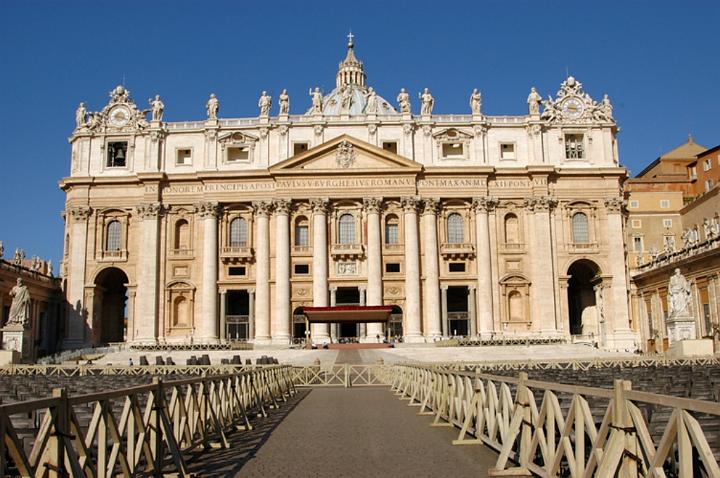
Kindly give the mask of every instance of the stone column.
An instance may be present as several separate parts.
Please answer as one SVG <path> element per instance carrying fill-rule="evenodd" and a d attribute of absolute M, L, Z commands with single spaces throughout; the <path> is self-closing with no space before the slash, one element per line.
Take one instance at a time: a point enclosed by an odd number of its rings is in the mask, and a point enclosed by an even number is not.
<path fill-rule="evenodd" d="M 634 350 L 636 346 L 637 334 L 630 329 L 627 292 L 629 288 L 627 282 L 623 229 L 622 225 L 623 221 L 622 210 L 624 203 L 620 197 L 606 199 L 605 204 L 607 211 L 607 225 L 606 236 L 608 240 L 608 254 L 609 272 L 612 276 L 612 284 L 609 294 L 612 298 L 612 310 L 606 313 L 611 322 L 607 326 L 610 340 L 607 346 L 619 350 Z"/>
<path fill-rule="evenodd" d="M 367 324 L 363 323 L 358 325 L 358 340 L 362 341 L 366 340 L 367 334 Z M 360 306 L 366 306 L 366 289 L 362 287 L 359 287 L 359 296 Z"/>
<path fill-rule="evenodd" d="M 311 203 L 313 211 L 313 259 L 312 263 L 313 273 L 313 306 L 320 307 L 324 307 L 328 305 L 328 262 L 327 239 L 327 211 L 329 203 L 328 199 L 313 199 Z M 319 343 L 329 340 L 329 329 L 328 324 L 312 324 L 311 330 L 312 340 Z"/>
<path fill-rule="evenodd" d="M 533 212 L 532 219 L 533 243 L 532 254 L 530 260 L 531 264 L 532 284 L 531 288 L 532 320 L 535 329 L 546 335 L 556 335 L 555 305 L 553 255 L 551 241 L 550 218 L 550 209 L 554 207 L 557 202 L 554 198 L 546 197 L 535 197 L 524 200 L 527 209 Z"/>
<path fill-rule="evenodd" d="M 256 232 L 255 254 L 256 256 L 256 293 L 255 316 L 255 344 L 265 345 L 270 343 L 270 271 L 269 244 L 270 240 L 269 233 L 269 218 L 271 211 L 271 203 L 264 201 L 258 201 L 253 203 L 255 216 Z"/>
<path fill-rule="evenodd" d="M 217 204 L 208 202 L 195 205 L 203 225 L 202 262 L 201 312 L 199 337 L 196 335 L 202 343 L 210 343 L 218 341 L 218 289 L 217 285 L 218 273 L 218 216 L 220 211 Z"/>
<path fill-rule="evenodd" d="M 224 289 L 220 289 L 220 327 L 219 336 L 221 341 L 223 342 L 227 340 L 226 312 L 227 300 L 227 291 Z"/>
<path fill-rule="evenodd" d="M 405 251 L 405 309 L 404 313 L 405 321 L 404 340 L 410 343 L 420 343 L 424 342 L 421 331 L 420 288 L 419 253 L 419 249 L 417 215 L 418 199 L 414 197 L 404 197 L 402 203 L 404 213 Z"/>
<path fill-rule="evenodd" d="M 447 297 L 448 287 L 444 285 L 441 288 L 441 314 L 442 334 L 444 338 L 449 337 L 449 327 L 448 316 Z"/>
<path fill-rule="evenodd" d="M 476 328 L 481 339 L 486 339 L 491 337 L 494 329 L 492 265 L 489 222 L 488 217 L 489 212 L 493 210 L 497 204 L 497 199 L 490 197 L 482 197 L 473 199 L 473 207 L 475 214 L 476 238 L 476 249 L 477 258 L 476 263 L 478 276 L 477 283 L 477 296 L 476 301 L 477 307 Z"/>
<path fill-rule="evenodd" d="M 426 334 L 427 340 L 432 341 L 442 336 L 440 303 L 439 268 L 437 222 L 438 200 L 433 198 L 428 198 L 423 201 L 424 208 L 422 213 L 424 250 L 424 272 L 425 280 L 424 295 L 425 299 L 424 303 Z"/>
<path fill-rule="evenodd" d="M 291 299 L 290 270 L 291 265 L 290 252 L 290 232 L 289 223 L 290 201 L 279 199 L 274 202 L 276 228 L 275 239 L 275 296 L 274 329 L 272 336 L 272 343 L 287 346 L 290 342 L 290 325 L 292 321 L 291 312 Z"/>
<path fill-rule="evenodd" d="M 468 315 L 470 327 L 469 328 L 469 332 L 470 338 L 477 338 L 476 317 L 476 300 L 475 287 L 469 285 L 468 290 Z"/>
<path fill-rule="evenodd" d="M 247 289 L 248 297 L 248 340 L 254 341 L 255 337 L 255 289 Z"/>
<path fill-rule="evenodd" d="M 81 348 L 86 342 L 85 336 L 86 322 L 86 306 L 84 298 L 84 289 L 86 278 L 86 262 L 88 234 L 88 220 L 92 213 L 92 209 L 87 206 L 70 206 L 67 211 L 65 220 L 70 222 L 69 230 L 70 238 L 70 250 L 67 251 L 69 263 L 67 267 L 68 274 L 67 295 L 68 306 L 67 313 L 67 325 L 63 342 L 63 349 Z"/>
<path fill-rule="evenodd" d="M 382 198 L 364 198 L 364 205 L 367 215 L 367 277 L 368 281 L 367 288 L 367 306 L 378 306 L 383 305 L 382 259 L 382 249 L 380 212 L 382 207 Z M 366 326 L 366 341 L 371 342 L 376 342 L 378 335 L 383 336 L 382 323 L 368 323 Z"/>
<path fill-rule="evenodd" d="M 138 246 L 139 254 L 137 270 L 137 286 L 135 324 L 135 342 L 146 343 L 154 343 L 157 337 L 158 327 L 158 264 L 159 232 L 159 219 L 162 209 L 160 203 L 144 203 L 135 208 L 141 222 L 140 241 Z"/>
<path fill-rule="evenodd" d="M 339 336 L 339 325 L 340 324 L 336 323 L 329 324 L 330 328 L 331 342 L 337 343 Z M 337 287 L 330 287 L 329 291 L 330 293 L 330 307 L 336 307 L 336 299 Z"/>

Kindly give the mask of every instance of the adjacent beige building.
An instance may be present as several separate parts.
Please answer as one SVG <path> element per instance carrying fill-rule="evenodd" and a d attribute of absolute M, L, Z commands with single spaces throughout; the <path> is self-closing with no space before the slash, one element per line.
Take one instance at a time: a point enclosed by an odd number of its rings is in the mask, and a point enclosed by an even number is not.
<path fill-rule="evenodd" d="M 346 325 L 314 324 L 309 334 L 315 342 L 348 338 L 374 342 L 378 336 L 402 337 L 406 342 L 428 342 L 453 335 L 473 337 L 529 336 L 595 341 L 611 349 L 634 349 L 638 339 L 629 317 L 622 186 L 627 171 L 618 164 L 616 127 L 608 97 L 595 103 L 574 77 L 566 78 L 555 96 L 542 104 L 534 88 L 527 99 L 528 116 L 484 116 L 479 92 L 471 94 L 468 114 L 433 114 L 434 99 L 428 90 L 422 96 L 419 116 L 411 112 L 411 95 L 402 90 L 394 103 L 381 97 L 370 86 L 351 42 L 338 70 L 335 90 L 326 94 L 316 89 L 291 99 L 285 91 L 274 100 L 264 91 L 258 103 L 261 115 L 251 118 L 219 118 L 220 100 L 213 95 L 208 99 L 206 120 L 164 122 L 161 98 L 152 101 L 152 119 L 147 120 L 122 86 L 112 90 L 108 105 L 94 114 L 79 106 L 73 135 L 70 175 L 60 182 L 67 195 L 63 280 L 70 309 L 65 330 L 64 347 L 122 341 L 133 343 L 252 341 L 257 344 L 289 344 L 306 336 L 303 306 L 390 305 L 394 309 L 388 324 Z"/>

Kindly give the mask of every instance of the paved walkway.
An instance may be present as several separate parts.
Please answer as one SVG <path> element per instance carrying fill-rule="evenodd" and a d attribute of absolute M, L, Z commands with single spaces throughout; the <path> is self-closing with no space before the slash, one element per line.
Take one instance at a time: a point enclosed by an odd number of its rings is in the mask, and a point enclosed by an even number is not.
<path fill-rule="evenodd" d="M 400 400 L 386 388 L 318 388 L 300 391 L 291 401 L 265 419 L 256 419 L 258 426 L 254 431 L 233 433 L 231 449 L 199 453 L 190 460 L 190 469 L 201 476 L 240 477 L 385 477 L 487 476 L 487 469 L 493 466 L 497 456 L 481 446 L 451 446 L 451 440 L 457 437 L 457 428 L 430 428 L 431 417 L 416 415 L 417 409 Z"/>

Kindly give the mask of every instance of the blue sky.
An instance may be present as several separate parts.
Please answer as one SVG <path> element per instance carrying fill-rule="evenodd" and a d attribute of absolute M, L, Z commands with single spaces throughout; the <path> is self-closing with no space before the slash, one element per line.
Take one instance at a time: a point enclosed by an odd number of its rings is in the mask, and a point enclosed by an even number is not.
<path fill-rule="evenodd" d="M 141 107 L 152 94 L 162 94 L 168 121 L 203 119 L 205 101 L 211 91 L 221 99 L 221 117 L 257 116 L 257 99 L 262 89 L 275 97 L 283 87 L 289 90 L 292 114 L 302 112 L 309 106 L 308 87 L 332 89 L 338 62 L 344 57 L 347 31 L 353 29 L 357 56 L 364 61 L 369 84 L 391 101 L 402 86 L 413 93 L 429 86 L 436 100 L 435 113 L 466 113 L 469 93 L 475 86 L 483 92 L 483 112 L 493 115 L 526 113 L 526 96 L 532 85 L 544 96 L 554 93 L 569 70 L 596 100 L 609 93 L 621 131 L 619 138 L 621 162 L 633 172 L 693 134 L 695 141 L 709 147 L 720 144 L 720 5 L 719 1 L 530 2 L 522 1 L 386 2 L 124 1 L 0 1 L 0 236 L 8 256 L 17 247 L 57 262 L 62 253 L 62 212 L 65 199 L 56 182 L 69 173 L 69 137 L 74 125 L 74 111 L 81 100 L 93 111 L 103 108 L 112 87 L 123 81 Z"/>

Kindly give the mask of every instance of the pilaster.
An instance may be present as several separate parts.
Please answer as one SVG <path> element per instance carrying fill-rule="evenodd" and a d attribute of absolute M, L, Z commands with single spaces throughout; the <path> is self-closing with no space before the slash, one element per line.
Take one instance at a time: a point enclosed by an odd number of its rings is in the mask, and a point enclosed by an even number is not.
<path fill-rule="evenodd" d="M 67 300 L 69 304 L 67 312 L 67 318 L 66 335 L 63 341 L 63 349 L 70 349 L 79 348 L 87 343 L 86 330 L 91 325 L 86 323 L 87 315 L 84 293 L 84 287 L 86 279 L 86 261 L 88 237 L 88 221 L 93 212 L 92 208 L 85 206 L 70 206 L 67 211 L 66 218 L 70 223 L 70 231 L 69 272 L 67 292 Z"/>

